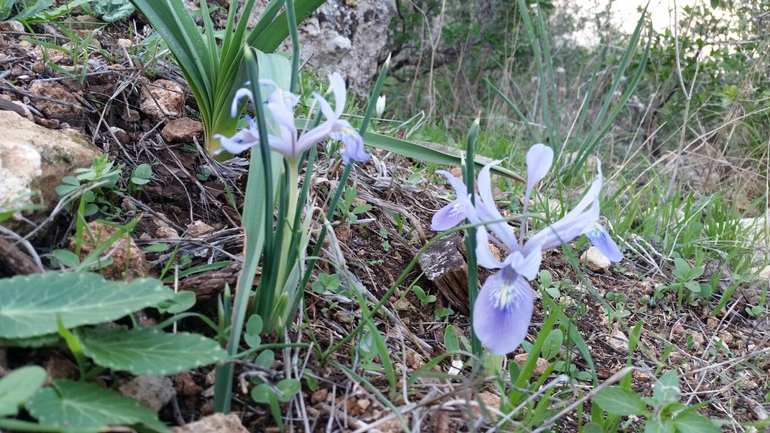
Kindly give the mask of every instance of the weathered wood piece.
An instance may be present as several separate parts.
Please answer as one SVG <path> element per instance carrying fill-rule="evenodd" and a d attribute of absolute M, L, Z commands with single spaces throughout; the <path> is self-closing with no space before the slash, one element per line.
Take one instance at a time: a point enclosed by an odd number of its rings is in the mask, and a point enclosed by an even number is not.
<path fill-rule="evenodd" d="M 468 278 L 467 267 L 463 253 L 462 255 L 463 241 L 456 233 L 438 240 L 429 247 L 419 259 L 419 263 L 427 278 L 435 283 L 441 292 L 455 308 L 466 315 L 470 314 L 467 282 Z"/>

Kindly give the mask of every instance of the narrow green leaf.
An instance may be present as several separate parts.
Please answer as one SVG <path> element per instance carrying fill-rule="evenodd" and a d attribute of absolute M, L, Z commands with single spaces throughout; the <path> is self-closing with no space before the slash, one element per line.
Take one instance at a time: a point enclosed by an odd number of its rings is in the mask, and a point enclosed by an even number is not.
<path fill-rule="evenodd" d="M 106 280 L 98 274 L 77 272 L 67 273 L 48 272 L 50 273 L 14 277 L 0 280 L 0 337 L 14 339 L 38 336 L 57 332 L 57 315 L 60 316 L 65 327 L 70 328 L 88 324 L 96 324 L 119 319 L 133 312 L 156 304 L 173 297 L 173 292 L 167 288 L 158 280 L 142 278 L 127 282 Z"/>
<path fill-rule="evenodd" d="M 426 145 L 411 142 L 371 132 L 367 132 L 363 137 L 365 144 L 374 147 L 378 148 L 426 163 L 434 163 L 442 165 L 455 166 L 461 165 L 462 157 L 429 147 Z M 526 182 L 523 178 L 517 174 L 509 170 L 503 168 L 498 165 L 492 167 L 492 172 L 512 179 L 521 182 Z M 476 168 L 479 171 L 486 163 L 479 158 L 475 158 Z M 304 127 L 304 122 L 297 127 Z"/>
<path fill-rule="evenodd" d="M 45 381 L 47 374 L 45 370 L 38 366 L 28 366 L 12 371 L 0 380 L 0 417 L 17 415 L 18 407 L 42 387 Z"/>
<path fill-rule="evenodd" d="M 599 392 L 592 400 L 608 413 L 615 415 L 640 415 L 646 413 L 646 405 L 638 394 L 632 391 L 618 387 L 608 387 Z"/>
<path fill-rule="evenodd" d="M 227 353 L 216 341 L 199 335 L 184 332 L 175 334 L 162 333 L 152 328 L 137 328 L 129 330 L 124 327 L 113 328 L 99 327 L 99 328 L 83 330 L 82 346 L 83 352 L 97 364 L 116 370 L 125 370 L 137 375 L 152 375 L 165 376 L 205 365 L 209 365 L 227 358 Z"/>
<path fill-rule="evenodd" d="M 26 406 L 30 413 L 43 424 L 70 429 L 101 429 L 109 425 L 125 425 L 142 424 L 158 432 L 169 432 L 168 428 L 158 420 L 157 415 L 140 404 L 135 400 L 121 396 L 114 391 L 105 389 L 94 383 L 85 383 L 62 379 L 53 381 L 53 386 L 39 390 L 28 401 Z"/>

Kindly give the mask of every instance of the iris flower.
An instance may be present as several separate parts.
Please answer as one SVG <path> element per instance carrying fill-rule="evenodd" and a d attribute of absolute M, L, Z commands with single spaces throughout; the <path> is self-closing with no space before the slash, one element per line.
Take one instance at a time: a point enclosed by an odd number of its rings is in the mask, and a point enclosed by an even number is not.
<path fill-rule="evenodd" d="M 504 222 L 493 223 L 477 227 L 477 244 L 476 253 L 479 265 L 489 269 L 499 269 L 496 273 L 487 278 L 473 308 L 473 329 L 480 340 L 494 355 L 502 355 L 513 351 L 521 344 L 527 333 L 533 310 L 533 293 L 529 282 L 537 277 L 541 263 L 542 251 L 570 241 L 585 233 L 610 260 L 621 261 L 622 254 L 607 232 L 599 224 L 599 195 L 602 184 L 601 165 L 598 163 L 598 176 L 576 207 L 560 220 L 536 233 L 525 242 L 517 239 L 510 226 Z M 441 172 L 455 188 L 458 198 L 433 216 L 433 229 L 448 229 L 461 221 L 461 212 L 471 222 L 498 220 L 503 219 L 495 205 L 491 190 L 490 169 L 501 161 L 493 161 L 480 171 L 478 181 L 478 195 L 475 199 L 475 207 L 470 202 L 470 197 L 461 181 L 448 173 Z M 531 192 L 535 185 L 545 177 L 553 162 L 553 151 L 546 146 L 539 144 L 531 148 L 527 156 L 528 179 L 524 204 L 525 214 Z M 489 245 L 490 239 L 505 250 L 507 257 L 500 261 L 491 253 Z"/>
<path fill-rule="evenodd" d="M 345 106 L 346 94 L 344 81 L 338 73 L 332 73 L 329 78 L 335 101 L 335 109 L 318 93 L 313 94 L 326 120 L 314 128 L 299 136 L 295 125 L 294 108 L 298 101 L 298 96 L 282 90 L 271 80 L 261 79 L 259 85 L 275 87 L 265 103 L 266 107 L 271 114 L 274 121 L 268 133 L 268 145 L 272 150 L 282 154 L 291 161 L 296 161 L 300 155 L 314 145 L 328 138 L 341 141 L 346 145 L 341 157 L 347 164 L 352 160 L 362 162 L 371 156 L 364 150 L 362 136 L 345 120 L 340 119 Z M 233 154 L 238 154 L 254 146 L 259 146 L 259 136 L 256 124 L 252 118 L 246 116 L 248 127 L 238 132 L 233 137 L 214 136 L 220 140 L 223 149 Z M 231 113 L 233 117 L 237 116 L 239 104 L 244 97 L 254 102 L 253 93 L 247 88 L 242 88 L 237 91 L 232 104 Z"/>

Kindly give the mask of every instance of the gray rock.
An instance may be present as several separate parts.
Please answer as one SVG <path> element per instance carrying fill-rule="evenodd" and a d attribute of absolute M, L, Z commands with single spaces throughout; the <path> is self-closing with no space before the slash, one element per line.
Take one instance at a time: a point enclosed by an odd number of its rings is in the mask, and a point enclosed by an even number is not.
<path fill-rule="evenodd" d="M 233 413 L 226 415 L 217 412 L 216 414 L 206 417 L 196 422 L 188 424 L 184 426 L 172 428 L 172 433 L 248 433 L 248 431 L 242 424 L 238 416 Z"/>
<path fill-rule="evenodd" d="M 171 401 L 175 394 L 175 390 L 171 379 L 166 377 L 150 376 L 137 376 L 128 381 L 121 383 L 118 388 L 119 393 L 124 396 L 135 399 L 144 406 L 157 413 L 167 404 Z"/>

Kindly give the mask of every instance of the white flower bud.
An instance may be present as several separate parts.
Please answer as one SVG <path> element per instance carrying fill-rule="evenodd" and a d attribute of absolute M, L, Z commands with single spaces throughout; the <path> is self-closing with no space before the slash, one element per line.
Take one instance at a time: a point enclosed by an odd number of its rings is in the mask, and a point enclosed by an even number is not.
<path fill-rule="evenodd" d="M 386 103 L 386 96 L 384 95 L 380 95 L 377 100 L 375 107 L 375 110 L 377 117 L 380 117 L 383 113 L 385 109 Z"/>

